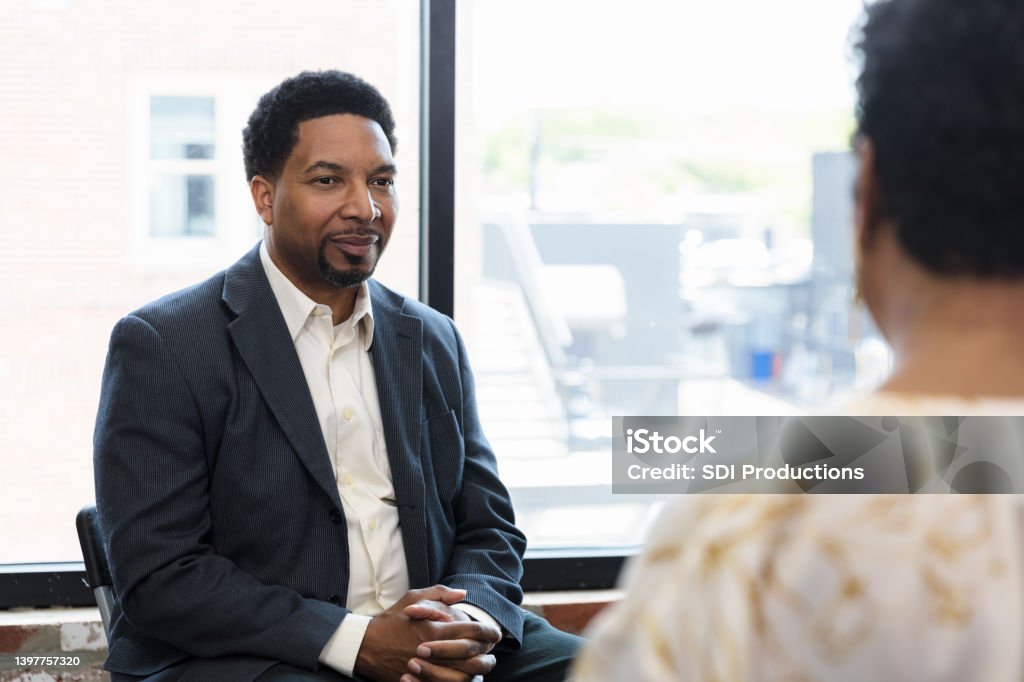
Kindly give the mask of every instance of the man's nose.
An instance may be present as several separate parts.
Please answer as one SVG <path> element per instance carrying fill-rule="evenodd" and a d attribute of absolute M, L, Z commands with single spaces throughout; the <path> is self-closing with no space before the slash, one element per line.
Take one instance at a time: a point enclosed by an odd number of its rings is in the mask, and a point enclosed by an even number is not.
<path fill-rule="evenodd" d="M 374 202 L 369 188 L 353 184 L 350 191 L 346 193 L 345 200 L 341 207 L 342 218 L 356 220 L 364 224 L 369 224 L 381 214 Z"/>

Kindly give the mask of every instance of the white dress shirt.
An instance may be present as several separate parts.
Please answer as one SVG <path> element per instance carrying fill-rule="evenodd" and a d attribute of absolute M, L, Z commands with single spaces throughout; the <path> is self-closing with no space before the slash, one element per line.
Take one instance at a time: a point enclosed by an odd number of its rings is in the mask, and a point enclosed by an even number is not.
<path fill-rule="evenodd" d="M 351 611 L 320 653 L 320 661 L 350 677 L 369 621 L 399 600 L 409 589 L 409 580 L 381 417 L 376 382 L 369 353 L 374 333 L 373 315 L 367 284 L 360 285 L 351 317 L 334 327 L 331 307 L 317 303 L 300 291 L 271 260 L 264 242 L 260 248 L 261 261 L 296 348 L 332 463 L 347 524 L 349 552 L 349 576 L 346 606 Z M 462 603 L 457 606 L 475 619 L 497 625 L 485 611 Z"/>

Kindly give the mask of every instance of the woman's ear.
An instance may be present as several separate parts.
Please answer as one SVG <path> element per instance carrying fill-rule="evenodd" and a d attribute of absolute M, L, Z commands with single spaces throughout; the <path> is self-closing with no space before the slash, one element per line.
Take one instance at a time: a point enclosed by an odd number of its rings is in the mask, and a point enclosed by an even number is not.
<path fill-rule="evenodd" d="M 855 142 L 855 151 L 858 162 L 854 192 L 854 206 L 855 250 L 862 253 L 870 247 L 879 223 L 880 201 L 880 187 L 876 169 L 876 160 L 874 142 L 868 137 L 859 135 Z"/>

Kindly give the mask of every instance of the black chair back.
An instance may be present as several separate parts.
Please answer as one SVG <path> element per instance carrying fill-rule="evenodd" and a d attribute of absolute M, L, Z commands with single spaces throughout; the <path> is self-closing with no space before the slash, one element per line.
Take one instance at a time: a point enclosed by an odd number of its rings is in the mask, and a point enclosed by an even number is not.
<path fill-rule="evenodd" d="M 99 608 L 105 631 L 109 637 L 111 621 L 111 615 L 115 601 L 112 580 L 100 530 L 97 513 L 95 506 L 86 506 L 79 511 L 76 518 L 76 524 L 89 584 L 92 589 Z"/>

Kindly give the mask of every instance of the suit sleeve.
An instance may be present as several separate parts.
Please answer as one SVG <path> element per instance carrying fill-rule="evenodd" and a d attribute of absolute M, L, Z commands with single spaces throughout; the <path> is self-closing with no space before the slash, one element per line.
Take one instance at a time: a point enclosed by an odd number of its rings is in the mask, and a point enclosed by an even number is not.
<path fill-rule="evenodd" d="M 210 657 L 232 654 L 251 654 L 275 659 L 316 670 L 320 652 L 349 611 L 330 603 L 306 598 L 289 588 L 264 584 L 215 552 L 208 542 L 211 523 L 208 501 L 209 470 L 202 414 L 182 372 L 154 327 L 139 317 L 129 316 L 118 323 L 112 334 L 105 370 L 94 440 L 94 462 L 98 510 L 116 591 L 126 620 L 146 637 L 167 643 L 195 656 Z"/>
<path fill-rule="evenodd" d="M 458 349 L 459 373 L 462 385 L 461 422 L 465 446 L 465 456 L 461 493 L 455 513 L 456 528 L 455 545 L 449 564 L 449 571 L 443 582 L 448 586 L 468 590 L 466 602 L 484 610 L 501 625 L 505 636 L 498 648 L 508 650 L 521 648 L 523 616 L 520 606 L 523 595 L 519 582 L 522 576 L 522 558 L 526 545 L 525 535 L 515 526 L 512 504 L 507 490 L 498 477 L 496 458 L 482 431 L 475 400 L 474 381 L 461 337 L 452 325 Z"/>

